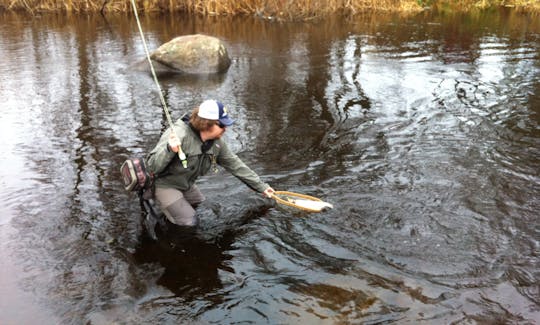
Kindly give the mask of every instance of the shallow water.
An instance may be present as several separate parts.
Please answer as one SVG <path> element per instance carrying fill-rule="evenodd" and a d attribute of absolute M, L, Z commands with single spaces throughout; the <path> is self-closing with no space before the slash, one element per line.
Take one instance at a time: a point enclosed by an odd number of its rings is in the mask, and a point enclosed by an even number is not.
<path fill-rule="evenodd" d="M 354 323 L 506 323 L 535 324 L 540 318 L 540 223 L 538 219 L 540 184 L 540 25 L 537 19 L 508 12 L 460 16 L 423 14 L 414 17 L 370 16 L 309 23 L 282 23 L 270 20 L 243 18 L 146 17 L 142 23 L 151 50 L 178 35 L 201 33 L 217 36 L 225 42 L 233 63 L 225 75 L 209 77 L 162 76 L 160 80 L 174 119 L 179 117 L 206 98 L 217 98 L 226 103 L 237 122 L 226 134 L 231 147 L 273 188 L 311 194 L 334 204 L 334 210 L 318 214 L 308 214 L 280 206 L 260 197 L 223 171 L 198 182 L 208 200 L 200 209 L 202 224 L 196 235 L 186 238 L 163 236 L 155 243 L 144 233 L 137 198 L 123 191 L 118 168 L 126 157 L 145 154 L 154 145 L 166 124 L 153 80 L 133 67 L 145 57 L 134 19 L 127 16 L 33 16 L 2 14 L 0 25 L 0 83 L 1 185 L 0 231 L 2 260 L 0 322 L 9 324 L 212 323 L 294 323 L 317 324 Z"/>

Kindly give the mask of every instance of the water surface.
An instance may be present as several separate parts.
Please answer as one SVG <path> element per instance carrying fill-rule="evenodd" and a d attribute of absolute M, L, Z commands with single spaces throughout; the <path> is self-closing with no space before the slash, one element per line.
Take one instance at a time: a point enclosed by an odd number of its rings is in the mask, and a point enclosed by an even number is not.
<path fill-rule="evenodd" d="M 202 33 L 219 37 L 226 45 L 233 63 L 226 74 L 212 77 L 163 76 L 160 83 L 174 119 L 209 97 L 225 102 L 237 123 L 227 130 L 227 140 L 241 158 L 275 188 L 318 196 L 334 204 L 334 210 L 318 214 L 307 214 L 278 206 L 256 194 L 224 171 L 200 180 L 199 185 L 209 200 L 200 209 L 203 224 L 194 238 L 163 237 L 154 243 L 143 230 L 137 198 L 123 190 L 118 168 L 126 157 L 148 153 L 167 124 L 151 76 L 134 68 L 145 56 L 134 19 L 128 16 L 74 16 L 2 14 L 0 26 L 0 80 L 1 188 L 0 232 L 2 261 L 0 315 L 1 323 L 85 324 L 201 323 L 323 324 L 348 323 L 508 323 L 533 324 L 540 319 L 540 224 L 538 218 L 540 186 L 540 24 L 536 18 L 504 12 L 457 16 L 424 13 L 413 17 L 367 16 L 302 23 L 285 23 L 255 18 L 146 17 L 141 21 L 151 50 L 178 35 Z"/>

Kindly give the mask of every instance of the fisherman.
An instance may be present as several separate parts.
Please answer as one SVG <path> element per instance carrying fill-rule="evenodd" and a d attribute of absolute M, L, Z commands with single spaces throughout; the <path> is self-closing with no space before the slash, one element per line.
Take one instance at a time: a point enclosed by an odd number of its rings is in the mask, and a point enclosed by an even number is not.
<path fill-rule="evenodd" d="M 269 198 L 274 194 L 274 189 L 262 181 L 257 174 L 253 171 L 235 154 L 228 147 L 222 137 L 228 127 L 235 122 L 229 117 L 226 109 L 222 103 L 214 100 L 205 100 L 188 115 L 178 120 L 174 125 L 174 133 L 170 128 L 166 130 L 155 147 L 147 157 L 147 168 L 156 175 L 155 184 L 155 198 L 160 208 L 171 223 L 181 226 L 195 226 L 198 222 L 195 211 L 196 207 L 206 199 L 195 184 L 196 179 L 200 176 L 207 174 L 210 169 L 217 171 L 216 163 L 223 167 L 256 192 L 262 193 Z M 181 161 L 179 152 L 185 153 L 186 158 Z"/>

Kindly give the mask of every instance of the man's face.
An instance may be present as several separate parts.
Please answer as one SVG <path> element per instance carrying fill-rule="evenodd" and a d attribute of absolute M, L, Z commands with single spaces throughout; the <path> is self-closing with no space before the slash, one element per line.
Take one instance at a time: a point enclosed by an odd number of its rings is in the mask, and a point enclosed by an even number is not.
<path fill-rule="evenodd" d="M 226 126 L 219 124 L 219 122 L 216 122 L 209 131 L 209 138 L 214 139 L 220 139 L 225 132 L 226 130 Z"/>

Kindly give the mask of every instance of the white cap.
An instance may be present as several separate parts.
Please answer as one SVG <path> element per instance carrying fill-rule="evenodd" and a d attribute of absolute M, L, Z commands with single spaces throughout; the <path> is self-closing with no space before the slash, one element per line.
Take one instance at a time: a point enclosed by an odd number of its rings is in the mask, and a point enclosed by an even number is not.
<path fill-rule="evenodd" d="M 219 120 L 220 123 L 226 126 L 231 126 L 235 121 L 228 117 L 227 111 L 223 104 L 217 101 L 213 100 L 204 100 L 199 107 L 198 115 L 199 117 L 211 120 Z"/>

